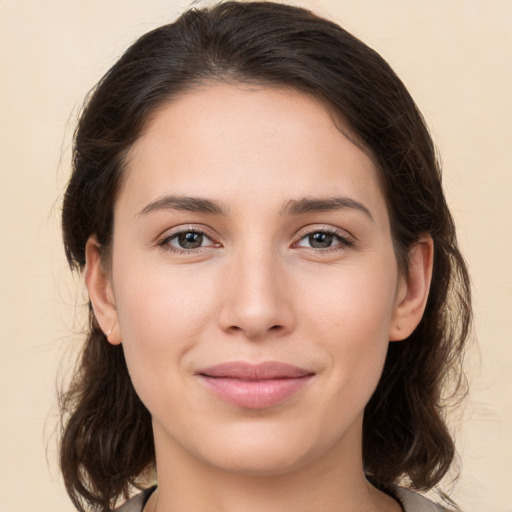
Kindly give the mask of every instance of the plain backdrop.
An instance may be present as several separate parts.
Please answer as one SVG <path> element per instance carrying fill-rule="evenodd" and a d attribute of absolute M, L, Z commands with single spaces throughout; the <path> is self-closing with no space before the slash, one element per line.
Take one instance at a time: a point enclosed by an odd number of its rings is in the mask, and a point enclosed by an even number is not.
<path fill-rule="evenodd" d="M 55 427 L 57 420 L 57 375 L 64 377 L 80 344 L 85 298 L 80 277 L 71 277 L 64 260 L 59 229 L 59 212 L 63 188 L 69 175 L 71 138 L 80 105 L 87 92 L 135 38 L 150 29 L 173 20 L 190 2 L 179 0 L 0 0 L 0 378 L 0 508 L 2 512 L 71 511 L 56 465 Z M 444 163 L 444 180 L 447 196 L 456 220 L 460 241 L 472 274 L 475 303 L 475 327 L 477 342 L 467 357 L 471 389 L 464 414 L 455 417 L 462 474 L 452 494 L 465 512 L 512 512 L 512 345 L 510 337 L 512 285 L 512 171 L 511 166 L 512 72 L 512 0 L 321 0 L 298 2 L 332 18 L 381 53 L 404 81 L 427 119 Z"/>

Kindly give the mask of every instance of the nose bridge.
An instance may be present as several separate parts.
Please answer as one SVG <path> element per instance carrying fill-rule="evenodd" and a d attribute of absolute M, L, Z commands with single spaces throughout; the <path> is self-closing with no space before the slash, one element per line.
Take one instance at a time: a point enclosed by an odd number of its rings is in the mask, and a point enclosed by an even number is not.
<path fill-rule="evenodd" d="M 279 255 L 269 240 L 264 237 L 256 237 L 247 240 L 234 249 L 226 270 L 226 292 L 221 313 L 221 327 L 226 330 L 232 331 L 243 331 L 247 338 L 256 338 L 264 336 L 271 332 L 282 333 L 289 331 L 293 325 L 293 314 L 285 284 L 286 279 L 284 265 Z"/>

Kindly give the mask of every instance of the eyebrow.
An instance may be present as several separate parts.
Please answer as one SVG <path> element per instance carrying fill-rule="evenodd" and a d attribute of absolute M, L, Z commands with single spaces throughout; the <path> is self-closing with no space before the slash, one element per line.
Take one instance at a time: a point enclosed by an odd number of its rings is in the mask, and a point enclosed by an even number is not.
<path fill-rule="evenodd" d="M 358 201 L 347 197 L 311 198 L 306 197 L 298 200 L 289 200 L 281 210 L 280 214 L 284 216 L 289 215 L 295 216 L 322 211 L 334 211 L 338 210 L 351 209 L 359 211 L 363 213 L 373 222 L 374 220 L 368 208 Z M 228 210 L 218 202 L 206 198 L 183 196 L 167 195 L 149 203 L 139 212 L 139 216 L 148 214 L 155 211 L 168 210 L 170 209 L 215 215 L 226 216 Z"/>
<path fill-rule="evenodd" d="M 218 202 L 203 198 L 197 197 L 178 196 L 172 195 L 167 195 L 152 202 L 147 205 L 140 211 L 138 215 L 145 215 L 155 211 L 166 210 L 170 209 L 226 216 L 228 211 Z"/>
<path fill-rule="evenodd" d="M 312 213 L 320 211 L 334 211 L 338 210 L 351 209 L 359 211 L 363 213 L 373 222 L 374 220 L 368 208 L 360 202 L 351 198 L 341 196 L 343 197 L 315 198 L 310 198 L 306 197 L 298 200 L 291 200 L 287 202 L 285 206 L 281 211 L 281 215 L 299 215 L 308 213 Z"/>

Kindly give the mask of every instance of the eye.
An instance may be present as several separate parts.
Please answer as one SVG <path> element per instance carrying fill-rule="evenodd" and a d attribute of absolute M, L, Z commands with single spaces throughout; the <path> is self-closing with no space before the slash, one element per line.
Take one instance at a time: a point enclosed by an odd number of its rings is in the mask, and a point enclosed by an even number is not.
<path fill-rule="evenodd" d="M 348 246 L 352 246 L 355 242 L 343 234 L 338 232 L 327 230 L 317 230 L 304 235 L 296 244 L 296 246 L 320 250 L 324 249 L 342 249 Z"/>
<path fill-rule="evenodd" d="M 306 240 L 310 247 L 319 249 L 326 248 L 330 247 L 335 239 L 334 235 L 330 233 L 321 232 L 317 232 L 307 236 L 302 239 Z"/>
<path fill-rule="evenodd" d="M 219 246 L 203 232 L 195 229 L 187 229 L 172 234 L 164 238 L 159 244 L 168 250 L 172 250 L 178 252 L 187 252 L 207 247 L 212 247 Z"/>

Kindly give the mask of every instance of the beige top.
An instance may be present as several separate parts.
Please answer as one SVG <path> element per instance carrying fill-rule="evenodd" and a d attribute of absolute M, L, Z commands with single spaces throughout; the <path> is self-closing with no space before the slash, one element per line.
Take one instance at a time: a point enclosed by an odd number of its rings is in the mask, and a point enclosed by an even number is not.
<path fill-rule="evenodd" d="M 447 510 L 441 506 L 436 504 L 424 497 L 408 489 L 397 487 L 393 489 L 393 493 L 400 502 L 405 512 L 443 512 Z M 116 512 L 142 512 L 145 504 L 154 490 L 154 486 L 135 496 L 118 509 L 116 509 Z"/>
<path fill-rule="evenodd" d="M 400 487 L 395 487 L 394 491 L 405 512 L 441 512 L 445 511 L 448 512 L 446 508 L 434 503 L 426 498 L 408 489 Z"/>

